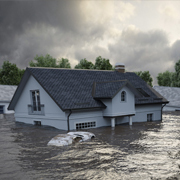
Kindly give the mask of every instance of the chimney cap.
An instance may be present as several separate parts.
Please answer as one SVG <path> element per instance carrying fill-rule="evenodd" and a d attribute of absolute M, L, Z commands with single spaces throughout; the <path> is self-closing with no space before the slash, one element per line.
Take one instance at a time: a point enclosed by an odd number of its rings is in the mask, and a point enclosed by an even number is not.
<path fill-rule="evenodd" d="M 119 63 L 119 62 L 115 64 L 115 71 L 117 71 L 121 73 L 125 73 L 125 65 L 123 63 Z"/>

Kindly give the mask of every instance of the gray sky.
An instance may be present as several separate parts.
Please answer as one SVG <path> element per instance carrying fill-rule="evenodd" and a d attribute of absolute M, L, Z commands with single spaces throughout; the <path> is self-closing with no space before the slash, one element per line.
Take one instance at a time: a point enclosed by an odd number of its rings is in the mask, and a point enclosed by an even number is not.
<path fill-rule="evenodd" d="M 135 0 L 127 1 L 99 0 L 85 0 L 31 1 L 13 1 L 0 1 L 0 67 L 3 62 L 8 60 L 12 63 L 16 63 L 19 68 L 25 68 L 32 59 L 37 55 L 46 55 L 47 53 L 56 58 L 68 58 L 73 68 L 83 57 L 88 60 L 94 62 L 96 57 L 100 55 L 105 58 L 109 58 L 111 62 L 114 66 L 116 62 L 124 63 L 128 71 L 142 71 L 149 70 L 155 80 L 159 72 L 163 72 L 167 70 L 174 71 L 174 65 L 180 58 L 180 1 L 146 0 L 147 1 Z"/>

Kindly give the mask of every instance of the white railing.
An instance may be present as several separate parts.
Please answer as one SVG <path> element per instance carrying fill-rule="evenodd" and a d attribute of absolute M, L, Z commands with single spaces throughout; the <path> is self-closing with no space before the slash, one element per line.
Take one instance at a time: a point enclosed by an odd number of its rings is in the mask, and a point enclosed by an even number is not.
<path fill-rule="evenodd" d="M 35 111 L 34 112 L 33 107 L 30 103 L 28 106 L 28 114 L 31 115 L 45 115 L 44 108 L 44 104 L 42 104 L 40 105 L 41 109 L 41 111 Z"/>

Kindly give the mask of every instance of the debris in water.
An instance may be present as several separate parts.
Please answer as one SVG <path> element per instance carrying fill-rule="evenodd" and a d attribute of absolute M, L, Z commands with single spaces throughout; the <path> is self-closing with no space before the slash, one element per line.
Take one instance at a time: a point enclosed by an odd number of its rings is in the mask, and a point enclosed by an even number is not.
<path fill-rule="evenodd" d="M 89 140 L 95 137 L 96 136 L 92 133 L 88 132 L 83 132 L 80 131 L 76 132 L 70 132 L 66 134 L 60 134 L 56 136 L 49 141 L 47 145 L 58 146 L 64 146 L 72 144 L 73 142 L 77 143 L 75 142 L 80 142 Z"/>

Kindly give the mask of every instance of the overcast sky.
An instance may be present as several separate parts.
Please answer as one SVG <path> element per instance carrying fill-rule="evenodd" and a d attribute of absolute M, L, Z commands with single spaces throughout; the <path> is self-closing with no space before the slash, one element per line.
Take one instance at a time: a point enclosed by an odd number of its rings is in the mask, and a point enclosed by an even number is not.
<path fill-rule="evenodd" d="M 109 59 L 113 66 L 117 62 L 121 62 L 125 64 L 127 71 L 142 71 L 149 70 L 155 80 L 159 72 L 163 72 L 167 70 L 174 71 L 174 65 L 180 58 L 180 1 L 146 0 L 130 0 L 132 1 L 124 0 L 108 0 L 86 0 L 30 1 L 0 1 L 0 67 L 3 62 L 8 60 L 12 63 L 16 63 L 19 68 L 23 68 L 27 67 L 29 62 L 37 55 L 46 55 L 47 53 L 56 58 L 68 58 L 73 68 L 83 57 L 93 62 L 98 55 Z"/>

